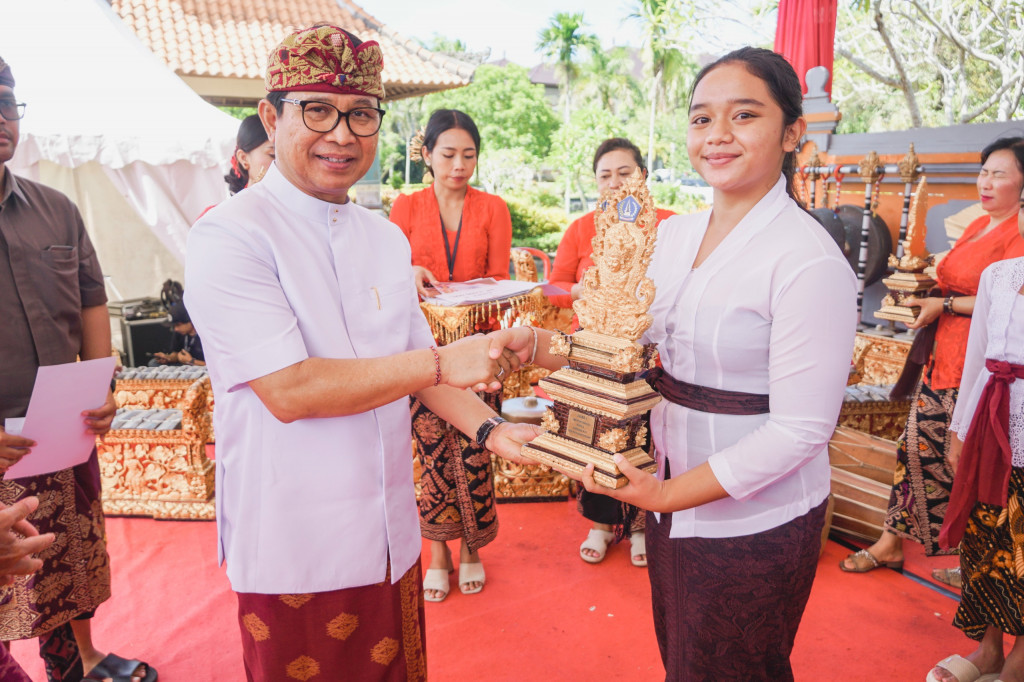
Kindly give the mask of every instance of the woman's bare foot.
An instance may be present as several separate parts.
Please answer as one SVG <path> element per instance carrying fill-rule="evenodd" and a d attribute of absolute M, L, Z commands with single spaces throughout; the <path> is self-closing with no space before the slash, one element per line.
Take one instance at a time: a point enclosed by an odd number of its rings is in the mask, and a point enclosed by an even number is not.
<path fill-rule="evenodd" d="M 452 561 L 451 553 L 446 543 L 438 541 L 431 541 L 431 559 L 429 568 L 434 569 L 442 569 L 452 573 L 454 567 Z M 442 600 L 447 593 L 439 590 L 429 589 L 424 589 L 424 595 L 429 601 Z"/>
<path fill-rule="evenodd" d="M 460 564 L 467 564 L 480 563 L 481 560 L 478 552 L 471 552 L 464 538 L 461 543 L 460 554 Z M 464 593 L 474 593 L 479 591 L 484 585 L 483 581 L 472 580 L 465 582 L 460 582 L 460 590 Z"/>
<path fill-rule="evenodd" d="M 603 558 L 604 553 L 598 551 L 587 547 L 581 547 L 580 553 L 596 560 Z M 612 526 L 608 524 L 594 523 L 593 525 L 593 529 L 608 532 L 612 532 Z M 645 560 L 646 556 L 644 556 Z"/>
<path fill-rule="evenodd" d="M 904 557 L 901 537 L 884 530 L 881 537 L 871 546 L 865 550 L 881 565 L 892 564 L 902 564 Z M 843 569 L 849 572 L 866 572 L 875 567 L 869 558 L 855 553 L 843 560 L 842 565 Z"/>

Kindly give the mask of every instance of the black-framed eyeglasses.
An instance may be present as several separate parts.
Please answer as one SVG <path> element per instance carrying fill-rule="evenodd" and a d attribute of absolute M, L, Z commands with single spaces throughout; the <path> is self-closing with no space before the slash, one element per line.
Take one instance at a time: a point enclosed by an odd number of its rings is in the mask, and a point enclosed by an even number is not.
<path fill-rule="evenodd" d="M 19 103 L 12 100 L 0 100 L 0 116 L 7 120 L 18 120 L 23 118 L 26 106 L 26 103 Z"/>
<path fill-rule="evenodd" d="M 301 108 L 303 121 L 307 128 L 314 132 L 325 133 L 334 130 L 343 117 L 352 134 L 361 137 L 370 137 L 378 133 L 386 110 L 372 107 L 358 107 L 345 112 L 328 103 L 316 100 L 300 100 L 283 98 L 279 101 L 295 104 Z"/>

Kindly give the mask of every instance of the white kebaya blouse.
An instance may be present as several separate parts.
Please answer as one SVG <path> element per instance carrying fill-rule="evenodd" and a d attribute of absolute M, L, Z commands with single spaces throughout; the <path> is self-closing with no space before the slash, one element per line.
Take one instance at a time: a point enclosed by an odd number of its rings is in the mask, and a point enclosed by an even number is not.
<path fill-rule="evenodd" d="M 961 440 L 965 440 L 983 390 L 992 373 L 985 367 L 985 359 L 1001 360 L 1018 365 L 1024 364 L 1024 297 L 1018 293 L 1024 283 L 1024 257 L 994 262 L 983 271 L 972 317 L 961 384 L 951 423 L 950 430 L 958 434 Z M 1008 430 L 1013 467 L 1024 467 L 1024 380 L 1018 379 L 1009 384 L 1009 419 Z"/>
<path fill-rule="evenodd" d="M 655 252 L 648 273 L 658 287 L 651 311 L 654 321 L 644 340 L 657 343 L 665 371 L 676 379 L 706 387 L 770 395 L 770 414 L 744 416 L 704 413 L 663 401 L 652 411 L 652 434 L 659 462 L 669 461 L 673 477 L 706 462 L 730 497 L 674 514 L 671 537 L 734 537 L 775 528 L 806 513 L 826 499 L 831 485 L 827 445 L 836 426 L 849 371 L 857 321 L 855 275 L 834 241 L 816 221 L 789 198 L 782 178 L 752 209 L 698 268 L 691 267 L 708 225 L 710 212 L 670 217 L 659 225 Z"/>
<path fill-rule="evenodd" d="M 389 557 L 395 582 L 418 560 L 421 547 L 418 513 L 414 495 L 408 398 L 351 416 L 279 422 L 247 383 L 309 358 L 378 358 L 434 344 L 432 335 L 419 307 L 412 276 L 409 243 L 396 225 L 350 202 L 340 205 L 317 200 L 296 188 L 272 165 L 264 179 L 209 211 L 190 232 L 186 268 L 186 304 L 204 345 L 216 401 L 216 499 L 220 558 L 227 561 L 227 572 L 234 591 L 272 594 L 322 592 L 383 582 Z"/>

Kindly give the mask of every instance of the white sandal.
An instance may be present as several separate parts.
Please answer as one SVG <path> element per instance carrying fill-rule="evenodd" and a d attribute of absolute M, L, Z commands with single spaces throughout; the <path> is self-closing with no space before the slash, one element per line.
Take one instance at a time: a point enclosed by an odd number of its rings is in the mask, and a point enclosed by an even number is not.
<path fill-rule="evenodd" d="M 641 567 L 646 567 L 648 564 L 646 556 L 646 544 L 644 531 L 632 532 L 630 538 L 631 552 L 631 562 L 634 566 Z M 643 555 L 644 559 L 638 559 L 638 555 Z"/>
<path fill-rule="evenodd" d="M 460 591 L 464 594 L 474 594 L 478 593 L 482 590 L 485 583 L 485 572 L 481 561 L 470 563 L 462 561 L 459 566 L 459 581 Z M 474 582 L 480 583 L 479 587 L 469 589 L 465 586 Z"/>
<path fill-rule="evenodd" d="M 591 528 L 586 539 L 580 546 L 580 557 L 586 562 L 594 564 L 599 563 L 605 558 L 608 546 L 614 538 L 614 532 Z M 598 553 L 598 556 L 594 557 L 586 555 L 583 550 L 588 549 Z"/>
<path fill-rule="evenodd" d="M 432 602 L 442 602 L 447 596 L 450 590 L 449 575 L 450 571 L 446 569 L 431 568 L 426 571 L 423 583 L 424 595 L 424 600 Z M 427 594 L 426 590 L 430 590 L 442 593 L 440 597 L 432 596 Z"/>

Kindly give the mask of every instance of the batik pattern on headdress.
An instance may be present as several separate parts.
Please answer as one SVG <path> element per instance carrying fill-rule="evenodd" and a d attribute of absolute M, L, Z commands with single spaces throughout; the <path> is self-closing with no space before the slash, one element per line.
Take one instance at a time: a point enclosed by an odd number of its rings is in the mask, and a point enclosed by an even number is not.
<path fill-rule="evenodd" d="M 385 95 L 381 74 L 383 67 L 383 55 L 376 41 L 367 41 L 354 48 L 348 35 L 340 27 L 324 25 L 304 29 L 287 36 L 271 54 L 264 83 L 268 92 L 299 90 L 365 95 L 383 99 Z"/>
<path fill-rule="evenodd" d="M 15 81 L 10 66 L 0 56 L 0 86 L 5 86 L 13 89 L 15 86 Z"/>

